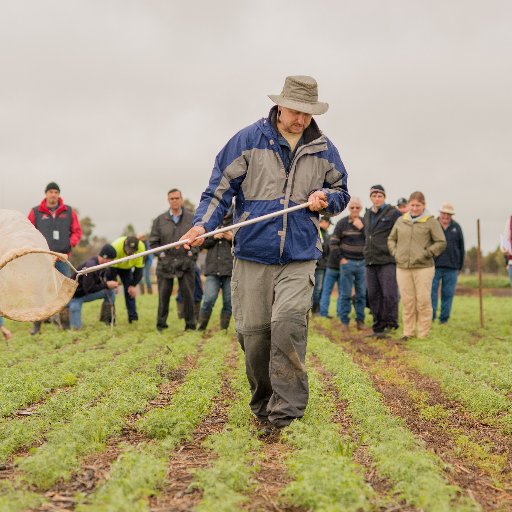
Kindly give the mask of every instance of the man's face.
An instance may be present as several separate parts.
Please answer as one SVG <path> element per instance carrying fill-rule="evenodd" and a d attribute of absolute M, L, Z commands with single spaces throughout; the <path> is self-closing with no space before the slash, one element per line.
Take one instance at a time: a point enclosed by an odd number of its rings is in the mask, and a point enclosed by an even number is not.
<path fill-rule="evenodd" d="M 319 224 L 320 228 L 326 230 L 328 230 L 329 226 L 330 225 L 328 221 L 324 220 L 321 220 Z"/>
<path fill-rule="evenodd" d="M 180 192 L 173 192 L 168 195 L 168 202 L 172 211 L 179 211 L 182 207 L 183 203 L 183 199 Z"/>
<path fill-rule="evenodd" d="M 278 118 L 278 127 L 285 132 L 293 134 L 302 134 L 304 131 L 311 123 L 312 115 L 283 107 L 278 107 L 280 111 L 280 114 Z"/>
<path fill-rule="evenodd" d="M 384 203 L 385 199 L 385 195 L 383 193 L 379 192 L 373 192 L 370 197 L 371 200 L 373 205 L 377 208 L 381 207 Z"/>
<path fill-rule="evenodd" d="M 403 204 L 401 204 L 397 206 L 397 209 L 401 212 L 399 213 L 404 214 L 408 212 L 409 211 L 409 207 L 407 203 Z"/>
<path fill-rule="evenodd" d="M 60 195 L 59 191 L 55 189 L 51 189 L 46 192 L 45 196 L 46 198 L 46 202 L 49 207 L 52 207 L 57 206 Z"/>
<path fill-rule="evenodd" d="M 452 216 L 449 214 L 444 212 L 440 212 L 440 221 L 444 224 L 448 224 L 451 222 Z"/>

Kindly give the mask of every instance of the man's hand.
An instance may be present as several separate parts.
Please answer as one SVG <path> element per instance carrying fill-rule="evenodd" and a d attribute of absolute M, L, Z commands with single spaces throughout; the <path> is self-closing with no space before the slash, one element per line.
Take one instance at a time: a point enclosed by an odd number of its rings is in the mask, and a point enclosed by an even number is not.
<path fill-rule="evenodd" d="M 191 228 L 187 233 L 180 238 L 180 241 L 183 240 L 189 239 L 190 243 L 184 245 L 184 249 L 188 250 L 192 247 L 196 247 L 201 245 L 205 242 L 203 238 L 197 240 L 197 237 L 206 233 L 206 230 L 201 226 L 196 226 Z"/>
<path fill-rule="evenodd" d="M 116 289 L 118 286 L 118 282 L 114 280 L 109 280 L 111 281 L 107 281 L 106 284 L 108 289 Z"/>
<path fill-rule="evenodd" d="M 135 298 L 137 294 L 137 290 L 135 286 L 129 286 L 127 290 L 128 295 L 132 298 Z"/>
<path fill-rule="evenodd" d="M 319 190 L 314 192 L 309 196 L 308 201 L 310 203 L 309 210 L 312 211 L 320 211 L 326 208 L 328 204 L 327 199 L 325 192 Z"/>

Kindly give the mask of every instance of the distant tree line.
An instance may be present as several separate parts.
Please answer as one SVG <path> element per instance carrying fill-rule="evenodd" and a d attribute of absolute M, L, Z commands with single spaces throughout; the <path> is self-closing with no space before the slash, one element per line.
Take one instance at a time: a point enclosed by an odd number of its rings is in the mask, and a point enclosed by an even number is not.
<path fill-rule="evenodd" d="M 496 250 L 487 254 L 482 256 L 482 272 L 490 274 L 507 275 L 506 259 L 503 253 L 498 246 Z M 478 251 L 477 247 L 473 247 L 466 251 L 464 270 L 467 273 L 477 273 L 477 255 Z"/>

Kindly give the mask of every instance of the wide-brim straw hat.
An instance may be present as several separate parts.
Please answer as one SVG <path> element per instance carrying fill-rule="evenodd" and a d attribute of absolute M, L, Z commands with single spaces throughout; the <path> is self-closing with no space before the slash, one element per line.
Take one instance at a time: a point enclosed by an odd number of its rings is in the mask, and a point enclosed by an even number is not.
<path fill-rule="evenodd" d="M 439 208 L 439 212 L 448 214 L 453 215 L 456 213 L 452 204 L 448 202 L 446 202 L 442 204 L 440 210 Z"/>
<path fill-rule="evenodd" d="M 315 115 L 319 115 L 325 113 L 329 107 L 328 103 L 318 102 L 318 86 L 316 80 L 309 76 L 287 76 L 283 88 L 281 95 L 267 95 L 271 100 L 278 105 L 287 108 L 308 114 Z"/>

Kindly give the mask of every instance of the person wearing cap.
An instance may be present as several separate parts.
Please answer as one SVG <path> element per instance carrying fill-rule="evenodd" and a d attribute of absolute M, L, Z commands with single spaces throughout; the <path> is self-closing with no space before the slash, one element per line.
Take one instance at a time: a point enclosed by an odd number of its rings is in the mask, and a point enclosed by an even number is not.
<path fill-rule="evenodd" d="M 465 249 L 464 239 L 461 227 L 453 218 L 455 211 L 453 205 L 448 202 L 444 202 L 440 208 L 438 220 L 443 230 L 447 244 L 446 248 L 439 256 L 435 257 L 435 272 L 432 284 L 431 298 L 432 302 L 433 314 L 432 318 L 435 320 L 437 315 L 439 288 L 441 288 L 441 299 L 439 319 L 440 323 L 444 324 L 448 321 L 456 288 L 458 276 L 464 265 Z"/>
<path fill-rule="evenodd" d="M 137 286 L 143 277 L 144 261 L 144 257 L 142 256 L 123 262 L 115 264 L 108 268 L 106 276 L 108 281 L 115 281 L 119 277 L 123 285 L 124 296 L 128 317 L 129 324 L 138 320 L 138 314 L 136 308 L 136 304 Z M 122 236 L 111 243 L 116 252 L 115 259 L 119 259 L 146 251 L 144 243 L 134 236 Z"/>
<path fill-rule="evenodd" d="M 329 215 L 324 215 L 320 218 L 319 225 L 319 232 L 322 243 L 322 255 L 317 264 L 315 271 L 315 286 L 313 291 L 312 304 L 312 314 L 318 314 L 320 311 L 320 303 L 327 270 L 328 270 L 329 250 L 329 241 L 330 237 L 328 230 L 332 223 Z"/>
<path fill-rule="evenodd" d="M 28 218 L 32 223 L 42 234 L 45 238 L 51 251 L 61 253 L 69 256 L 71 249 L 79 243 L 82 235 L 82 231 L 79 220 L 75 211 L 69 205 L 65 204 L 60 196 L 60 188 L 56 182 L 50 182 L 45 189 L 45 196 L 39 205 L 32 208 L 28 214 Z M 68 264 L 57 258 L 55 265 L 56 269 L 67 277 L 70 277 L 71 269 Z M 69 322 L 68 314 L 68 310 L 64 309 L 60 315 L 60 321 L 63 327 L 67 327 Z M 39 333 L 41 328 L 41 322 L 35 322 L 31 331 L 32 335 Z"/>
<path fill-rule="evenodd" d="M 363 252 L 365 260 L 367 293 L 370 309 L 373 316 L 372 335 L 378 338 L 386 338 L 390 330 L 398 328 L 398 309 L 399 297 L 396 276 L 395 258 L 390 254 L 387 243 L 388 237 L 396 221 L 400 216 L 400 212 L 392 205 L 385 203 L 386 193 L 382 185 L 378 184 L 370 187 L 370 199 L 372 203 L 372 207 L 366 210 L 363 220 L 364 227 L 365 243 Z"/>
<path fill-rule="evenodd" d="M 363 252 L 365 244 L 364 225 L 361 215 L 362 203 L 359 198 L 352 197 L 348 205 L 349 215 L 339 220 L 330 239 L 331 249 L 337 256 L 336 261 L 339 271 L 339 300 L 338 315 L 344 332 L 349 332 L 349 319 L 352 307 L 352 290 L 355 289 L 354 304 L 357 330 L 365 330 L 366 282 L 365 264 Z"/>
<path fill-rule="evenodd" d="M 109 280 L 107 276 L 107 269 L 101 269 L 98 271 L 79 275 L 78 280 L 78 285 L 73 297 L 69 303 L 70 323 L 71 328 L 77 330 L 82 328 L 81 314 L 83 303 L 104 299 L 99 320 L 109 324 L 115 320 L 115 312 L 114 308 L 115 300 L 115 292 L 119 286 L 117 280 Z M 103 246 L 98 255 L 87 260 L 77 267 L 78 271 L 83 269 L 92 267 L 112 261 L 116 256 L 116 251 L 112 245 L 107 244 Z"/>
<path fill-rule="evenodd" d="M 309 207 L 237 229 L 234 235 L 234 264 L 231 284 L 233 311 L 238 339 L 245 353 L 246 371 L 252 394 L 250 406 L 254 414 L 270 430 L 282 427 L 303 416 L 308 400 L 308 383 L 305 361 L 307 338 L 307 316 L 312 304 L 316 262 L 322 256 L 322 243 L 319 232 L 319 213 L 334 215 L 344 210 L 350 198 L 347 188 L 347 174 L 336 147 L 320 130 L 313 116 L 325 113 L 329 104 L 318 102 L 318 83 L 310 76 L 288 76 L 281 94 L 268 96 L 275 104 L 267 116 L 237 133 L 217 155 L 208 187 L 203 193 L 194 218 L 194 227 L 181 238 L 191 240 L 191 246 L 200 246 L 204 240 L 195 238 L 218 227 L 235 197 L 234 223 L 309 202 Z"/>
<path fill-rule="evenodd" d="M 173 290 L 174 277 L 177 277 L 182 298 L 185 329 L 195 330 L 196 326 L 196 317 L 194 308 L 195 272 L 195 263 L 197 259 L 198 249 L 189 250 L 180 246 L 157 253 L 158 261 L 156 270 L 158 293 L 159 297 L 156 326 L 159 333 L 168 328 L 167 319 L 168 319 L 170 298 Z M 166 194 L 169 208 L 154 220 L 149 237 L 149 244 L 151 249 L 176 242 L 192 227 L 193 214 L 184 207 L 184 200 L 180 190 L 173 188 Z"/>
<path fill-rule="evenodd" d="M 408 201 L 409 205 L 409 212 L 400 217 L 396 222 L 388 238 L 388 247 L 389 251 L 396 261 L 396 267 L 397 279 L 403 306 L 402 316 L 403 320 L 403 335 L 401 340 L 405 341 L 416 335 L 421 339 L 427 338 L 430 332 L 432 317 L 432 305 L 431 301 L 432 283 L 435 271 L 434 258 L 440 255 L 446 247 L 446 240 L 441 226 L 435 217 L 426 210 L 426 201 L 422 192 L 416 191 L 411 194 Z"/>
<path fill-rule="evenodd" d="M 409 210 L 407 198 L 401 197 L 397 200 L 397 204 L 396 207 L 398 210 L 402 215 L 408 212 Z"/>

